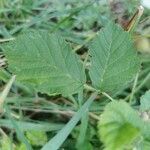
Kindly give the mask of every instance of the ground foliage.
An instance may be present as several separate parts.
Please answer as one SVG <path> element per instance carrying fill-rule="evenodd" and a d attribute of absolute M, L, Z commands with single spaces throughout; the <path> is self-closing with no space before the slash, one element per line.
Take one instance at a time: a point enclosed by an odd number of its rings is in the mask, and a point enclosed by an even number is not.
<path fill-rule="evenodd" d="M 150 149 L 150 119 L 149 115 L 150 105 L 150 96 L 149 92 L 150 84 L 150 67 L 149 16 L 149 10 L 145 9 L 144 13 L 138 25 L 135 29 L 133 34 L 124 30 L 128 21 L 135 12 L 140 3 L 138 0 L 128 1 L 82 0 L 65 0 L 61 1 L 57 0 L 0 0 L 0 46 L 1 52 L 0 64 L 1 68 L 0 72 L 1 96 L 2 100 L 4 97 L 3 110 L 1 105 L 0 131 L 1 135 L 0 143 L 1 149 L 6 150 L 35 150 L 54 150 L 58 149 L 75 150 L 94 150 L 99 149 L 114 150 L 131 149 L 146 150 Z M 16 79 L 12 86 L 14 76 L 10 81 L 11 76 L 16 74 Z M 10 87 L 11 89 L 7 97 L 5 93 Z"/>

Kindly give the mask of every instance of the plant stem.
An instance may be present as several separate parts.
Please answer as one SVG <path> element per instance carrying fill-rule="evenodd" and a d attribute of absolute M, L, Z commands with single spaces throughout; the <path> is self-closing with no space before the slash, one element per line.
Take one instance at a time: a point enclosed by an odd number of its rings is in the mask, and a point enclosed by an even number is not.
<path fill-rule="evenodd" d="M 93 87 L 86 84 L 84 86 L 85 89 L 90 91 L 95 92 L 95 91 L 100 92 L 100 91 L 94 88 Z"/>
<path fill-rule="evenodd" d="M 91 112 L 89 112 L 90 117 L 98 121 L 100 120 L 100 117 L 95 114 Z"/>
<path fill-rule="evenodd" d="M 15 39 L 16 38 L 10 38 L 6 39 L 0 39 L 0 43 L 11 41 Z"/>
<path fill-rule="evenodd" d="M 114 101 L 114 99 L 106 93 L 104 92 L 100 92 L 100 90 L 98 90 L 86 84 L 85 83 L 84 88 L 90 91 L 94 91 L 92 92 L 97 91 L 99 93 L 100 93 L 109 99 L 109 100 Z"/>
<path fill-rule="evenodd" d="M 142 83 L 136 88 L 136 92 L 140 90 L 143 86 L 150 78 L 150 72 L 144 79 Z"/>
<path fill-rule="evenodd" d="M 83 90 L 82 90 L 80 91 L 79 91 L 78 95 L 78 99 L 79 109 L 82 105 L 83 101 Z"/>
<path fill-rule="evenodd" d="M 77 107 L 78 109 L 78 104 L 75 98 L 71 95 L 70 94 L 69 98 L 74 104 L 76 109 Z"/>
<path fill-rule="evenodd" d="M 105 92 L 101 92 L 104 96 L 108 98 L 109 100 L 114 101 L 114 99 L 106 93 Z"/>
<path fill-rule="evenodd" d="M 138 86 L 137 87 L 134 92 L 134 94 L 138 92 L 149 79 L 150 77 L 150 72 L 144 79 L 142 83 Z M 130 95 L 129 95 L 123 100 L 127 101 L 130 97 Z"/>

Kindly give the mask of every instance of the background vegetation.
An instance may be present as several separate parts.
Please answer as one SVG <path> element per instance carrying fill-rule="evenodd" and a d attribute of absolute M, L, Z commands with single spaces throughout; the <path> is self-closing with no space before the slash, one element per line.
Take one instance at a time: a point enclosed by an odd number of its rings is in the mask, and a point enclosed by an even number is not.
<path fill-rule="evenodd" d="M 138 0 L 114 0 L 116 1 L 108 0 L 0 0 L 0 41 L 1 45 L 9 41 L 13 41 L 19 35 L 24 32 L 32 32 L 32 30 L 40 30 L 52 32 L 58 32 L 70 43 L 72 48 L 80 57 L 83 60 L 87 59 L 88 48 L 89 43 L 95 37 L 96 33 L 106 26 L 110 20 L 114 21 L 124 27 L 136 11 L 141 2 Z M 77 94 L 72 97 L 66 98 L 61 95 L 51 96 L 39 93 L 35 93 L 30 89 L 20 83 L 16 82 L 14 83 L 9 94 L 5 100 L 6 108 L 5 112 L 1 113 L 0 124 L 0 141 L 2 150 L 25 150 L 27 142 L 36 150 L 40 149 L 68 122 L 78 109 L 80 103 L 77 102 Z M 139 112 L 139 116 L 144 120 L 149 121 L 150 117 L 149 111 L 150 109 L 150 94 L 147 92 L 150 88 L 150 16 L 149 18 L 150 9 L 145 8 L 144 13 L 132 36 L 137 50 L 141 59 L 142 65 L 141 69 L 137 76 L 135 76 L 133 82 L 130 82 L 127 86 L 120 89 L 112 97 L 115 99 L 122 99 L 123 101 L 130 102 L 130 105 Z M 89 115 L 85 115 L 73 130 L 60 149 L 73 150 L 75 149 L 80 150 L 90 150 L 103 149 L 104 147 L 103 143 L 107 145 L 107 141 L 103 140 L 104 136 L 99 139 L 99 128 L 106 130 L 102 127 L 97 127 L 97 121 L 101 122 L 105 118 L 112 118 L 114 117 L 105 113 L 101 121 L 100 117 L 100 116 L 104 111 L 105 106 L 111 101 L 104 96 L 98 96 L 89 109 Z M 1 67 L 0 74 L 0 92 L 4 91 L 5 86 L 8 82 L 11 75 L 7 67 L 7 61 L 1 48 L 1 56 L 0 63 Z M 129 109 L 129 115 L 135 116 L 134 112 L 123 103 L 116 104 L 119 113 L 125 108 Z M 150 149 L 149 139 L 146 146 L 143 148 L 139 146 L 137 149 L 146 150 Z M 132 140 L 130 132 L 122 131 L 122 134 L 126 134 L 127 139 Z M 85 101 L 91 93 L 90 90 L 84 92 Z M 146 102 L 141 105 L 141 99 L 145 99 Z M 109 106 L 107 106 L 105 111 L 110 110 Z M 110 106 L 113 114 L 113 106 Z M 137 131 L 136 131 L 131 135 L 136 135 Z M 123 139 L 124 142 L 129 140 Z M 90 80 L 88 77 L 88 81 L 90 84 Z M 142 112 L 138 110 L 142 108 Z M 89 65 L 87 60 L 87 66 Z M 132 149 L 130 146 L 128 149 Z M 126 110 L 123 111 L 127 113 Z"/>

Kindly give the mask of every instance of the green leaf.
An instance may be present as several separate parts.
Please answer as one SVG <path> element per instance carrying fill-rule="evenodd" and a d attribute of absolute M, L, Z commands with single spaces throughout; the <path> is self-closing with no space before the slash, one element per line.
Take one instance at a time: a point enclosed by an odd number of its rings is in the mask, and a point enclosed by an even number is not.
<path fill-rule="evenodd" d="M 31 145 L 36 146 L 43 146 L 47 141 L 47 137 L 46 132 L 40 131 L 29 131 L 31 132 L 26 132 L 26 136 Z"/>
<path fill-rule="evenodd" d="M 45 31 L 34 31 L 32 32 L 28 32 L 21 35 L 15 40 L 8 43 L 2 46 L 7 59 L 9 65 L 9 69 L 13 74 L 17 75 L 17 80 L 23 83 L 31 86 L 38 92 L 50 94 L 61 94 L 65 95 L 72 94 L 76 93 L 82 89 L 85 82 L 85 74 L 83 66 L 80 59 L 78 57 L 72 50 L 71 48 L 59 34 L 50 34 Z"/>
<path fill-rule="evenodd" d="M 106 106 L 104 113 L 102 114 L 100 122 L 98 124 L 98 128 L 100 139 L 104 144 L 107 150 L 121 150 L 133 143 L 140 135 L 141 133 L 141 129 L 143 125 L 143 123 L 139 116 L 138 115 L 126 102 L 120 101 L 119 102 L 115 101 L 110 103 Z"/>
<path fill-rule="evenodd" d="M 145 111 L 149 111 L 150 109 L 150 90 L 148 91 L 142 96 L 140 100 L 141 104 L 140 106 L 140 110 Z"/>
<path fill-rule="evenodd" d="M 96 97 L 97 95 L 97 93 L 93 93 L 90 97 L 85 103 L 76 113 L 68 123 L 66 124 L 64 128 L 59 131 L 56 135 L 57 136 L 55 136 L 45 145 L 44 146 L 41 150 L 57 150 L 59 147 L 60 149 L 60 147 L 69 135 L 80 119 L 81 119 L 85 112 L 87 112 L 89 107 L 93 101 Z"/>
<path fill-rule="evenodd" d="M 8 150 L 12 148 L 11 147 L 13 146 L 13 144 L 10 138 L 8 137 L 4 137 L 4 135 L 0 141 L 0 149 L 4 150 Z"/>
<path fill-rule="evenodd" d="M 139 69 L 140 63 L 133 45 L 133 43 L 129 33 L 125 32 L 122 28 L 112 23 L 109 23 L 105 28 L 101 30 L 101 31 L 93 41 L 93 42 L 90 46 L 91 64 L 91 68 L 90 66 L 89 72 L 92 82 L 93 86 L 98 89 L 105 92 L 115 92 L 122 87 L 128 82 L 132 79 Z"/>

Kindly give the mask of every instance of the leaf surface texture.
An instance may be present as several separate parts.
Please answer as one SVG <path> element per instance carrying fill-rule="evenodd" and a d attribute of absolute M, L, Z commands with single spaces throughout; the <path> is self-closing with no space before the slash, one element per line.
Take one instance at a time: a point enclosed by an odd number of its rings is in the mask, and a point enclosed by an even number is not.
<path fill-rule="evenodd" d="M 78 57 L 72 50 L 69 44 L 67 44 L 63 38 L 58 34 L 50 34 L 45 31 L 31 31 L 33 32 L 28 32 L 21 35 L 14 41 L 10 42 L 3 46 L 4 52 L 8 61 L 9 69 L 13 74 L 17 75 L 17 79 L 23 83 L 32 86 L 36 91 L 49 94 L 64 94 L 62 95 L 72 94 L 76 93 L 83 88 L 83 85 L 85 81 L 85 75 L 83 66 L 80 59 Z"/>
<path fill-rule="evenodd" d="M 133 45 L 132 40 L 129 33 L 125 32 L 122 28 L 118 26 L 113 23 L 109 23 L 105 28 L 100 31 L 89 47 L 90 47 L 91 62 L 91 66 L 89 72 L 93 85 L 98 89 L 102 90 L 100 91 L 111 92 L 116 91 L 122 87 L 129 81 L 131 80 L 139 69 L 140 63 Z"/>

